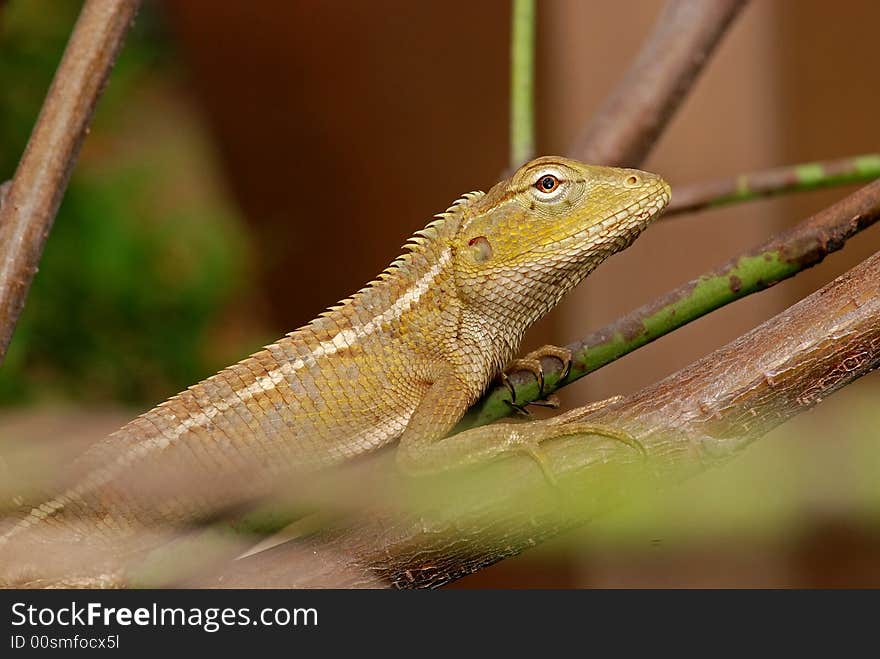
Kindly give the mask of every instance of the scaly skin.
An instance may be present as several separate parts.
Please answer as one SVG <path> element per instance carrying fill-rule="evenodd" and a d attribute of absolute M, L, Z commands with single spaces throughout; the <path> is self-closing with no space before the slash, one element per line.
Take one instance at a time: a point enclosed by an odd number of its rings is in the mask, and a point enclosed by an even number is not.
<path fill-rule="evenodd" d="M 443 439 L 503 367 L 515 356 L 524 332 L 607 257 L 627 247 L 669 202 L 670 187 L 656 175 L 638 171 L 590 166 L 558 156 L 534 160 L 486 193 L 469 193 L 412 238 L 405 252 L 374 281 L 309 324 L 143 414 L 93 448 L 75 465 L 68 488 L 25 516 L 0 536 L 0 564 L 7 583 L 49 583 L 39 559 L 11 566 L 1 557 L 18 545 L 29 555 L 60 532 L 71 546 L 120 543 L 161 526 L 182 524 L 269 493 L 285 476 L 325 468 L 400 439 L 399 464 L 409 472 L 434 471 L 486 459 L 546 439 L 550 426 L 535 423 L 532 436 L 478 429 Z M 67 578 L 66 585 L 107 585 L 105 572 L 89 577 Z"/>

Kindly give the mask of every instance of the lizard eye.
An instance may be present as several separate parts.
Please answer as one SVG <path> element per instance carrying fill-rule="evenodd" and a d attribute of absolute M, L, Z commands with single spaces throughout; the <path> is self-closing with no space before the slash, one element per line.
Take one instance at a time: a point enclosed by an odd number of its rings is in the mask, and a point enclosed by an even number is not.
<path fill-rule="evenodd" d="M 539 178 L 534 187 L 541 192 L 546 194 L 554 191 L 558 188 L 560 183 L 558 178 L 552 175 L 548 174 Z"/>

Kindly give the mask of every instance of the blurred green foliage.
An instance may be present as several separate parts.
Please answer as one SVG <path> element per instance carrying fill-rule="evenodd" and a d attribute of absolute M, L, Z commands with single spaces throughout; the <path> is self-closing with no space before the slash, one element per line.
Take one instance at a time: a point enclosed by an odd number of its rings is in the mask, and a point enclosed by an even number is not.
<path fill-rule="evenodd" d="M 205 160 L 205 141 L 197 134 L 197 122 L 177 119 L 164 100 L 177 74 L 169 43 L 164 39 L 154 9 L 147 3 L 126 43 L 100 104 L 91 132 L 56 221 L 0 377 L 0 402 L 21 402 L 45 397 L 150 402 L 185 387 L 222 365 L 205 350 L 206 335 L 247 274 L 247 240 L 233 208 L 203 180 L 211 174 L 191 165 Z M 21 0 L 5 5 L 0 26 L 0 77 L 3 93 L 0 109 L 0 178 L 11 178 L 82 3 L 56 0 Z"/>

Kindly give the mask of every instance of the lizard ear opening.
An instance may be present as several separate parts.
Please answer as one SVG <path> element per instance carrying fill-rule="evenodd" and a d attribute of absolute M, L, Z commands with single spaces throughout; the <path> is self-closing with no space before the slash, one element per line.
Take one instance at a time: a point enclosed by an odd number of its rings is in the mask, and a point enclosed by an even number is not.
<path fill-rule="evenodd" d="M 477 262 L 484 262 L 492 258 L 493 252 L 491 245 L 485 236 L 479 236 L 471 239 L 468 243 L 472 257 Z"/>

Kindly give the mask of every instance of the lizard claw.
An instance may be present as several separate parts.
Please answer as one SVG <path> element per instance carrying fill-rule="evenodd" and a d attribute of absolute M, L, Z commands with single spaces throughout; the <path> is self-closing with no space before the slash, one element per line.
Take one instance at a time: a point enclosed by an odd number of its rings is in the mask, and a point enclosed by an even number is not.
<path fill-rule="evenodd" d="M 546 397 L 547 398 L 531 401 L 530 404 L 532 405 L 554 409 L 558 409 L 561 404 L 559 398 L 554 394 Z"/>
<path fill-rule="evenodd" d="M 510 400 L 503 401 L 519 414 L 525 416 L 532 416 L 525 405 L 516 404 L 516 392 L 514 387 L 506 373 L 502 372 L 499 376 L 502 384 L 507 388 L 511 396 Z"/>
<path fill-rule="evenodd" d="M 572 351 L 568 348 L 550 345 L 546 345 L 527 355 L 527 357 L 539 359 L 543 357 L 553 357 L 559 360 L 563 367 L 562 371 L 557 382 L 562 382 L 570 375 L 573 364 L 573 356 Z"/>
<path fill-rule="evenodd" d="M 562 382 L 566 380 L 570 374 L 572 369 L 573 362 L 572 355 L 570 350 L 565 349 L 567 353 L 567 357 L 563 361 L 564 366 L 563 370 L 559 378 L 558 382 Z"/>
<path fill-rule="evenodd" d="M 508 400 L 503 401 L 518 414 L 523 416 L 530 417 L 532 416 L 530 412 L 525 405 L 520 405 Z"/>
<path fill-rule="evenodd" d="M 499 375 L 500 383 L 507 388 L 511 396 L 511 400 L 509 401 L 511 404 L 515 403 L 516 397 L 516 392 L 514 387 L 510 380 L 508 374 L 503 371 Z"/>
<path fill-rule="evenodd" d="M 524 371 L 531 373 L 535 376 L 538 384 L 539 390 L 538 398 L 544 398 L 545 378 L 543 368 L 539 359 L 528 356 L 523 358 L 517 359 L 510 363 L 503 373 L 503 377 L 509 389 L 513 390 L 513 386 L 509 379 L 508 374 L 513 372 Z"/>

